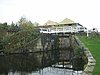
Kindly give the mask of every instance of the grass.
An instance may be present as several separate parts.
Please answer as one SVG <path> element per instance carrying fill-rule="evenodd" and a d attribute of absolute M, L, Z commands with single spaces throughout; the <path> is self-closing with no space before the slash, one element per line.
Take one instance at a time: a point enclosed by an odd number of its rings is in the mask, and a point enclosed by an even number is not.
<path fill-rule="evenodd" d="M 100 36 L 89 37 L 83 36 L 78 36 L 80 40 L 84 43 L 87 48 L 89 49 L 96 61 L 96 63 L 93 73 L 93 75 L 100 75 Z"/>

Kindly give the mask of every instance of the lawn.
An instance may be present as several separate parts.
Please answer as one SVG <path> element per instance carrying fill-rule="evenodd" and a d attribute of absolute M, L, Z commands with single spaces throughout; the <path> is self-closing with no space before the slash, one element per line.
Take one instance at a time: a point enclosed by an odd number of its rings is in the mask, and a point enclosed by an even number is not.
<path fill-rule="evenodd" d="M 83 36 L 78 36 L 80 40 L 84 43 L 87 48 L 89 49 L 96 61 L 96 63 L 93 73 L 93 75 L 100 75 L 100 36 L 89 37 Z"/>

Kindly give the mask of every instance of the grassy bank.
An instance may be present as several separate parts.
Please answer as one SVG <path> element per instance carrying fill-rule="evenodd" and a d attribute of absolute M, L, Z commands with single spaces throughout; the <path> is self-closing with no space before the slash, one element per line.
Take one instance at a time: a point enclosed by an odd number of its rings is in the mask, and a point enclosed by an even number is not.
<path fill-rule="evenodd" d="M 96 65 L 94 69 L 93 75 L 100 75 L 100 36 L 89 37 L 83 36 L 78 36 L 80 40 L 84 43 L 87 48 L 88 46 L 88 48 L 91 52 L 93 56 L 96 60 Z"/>

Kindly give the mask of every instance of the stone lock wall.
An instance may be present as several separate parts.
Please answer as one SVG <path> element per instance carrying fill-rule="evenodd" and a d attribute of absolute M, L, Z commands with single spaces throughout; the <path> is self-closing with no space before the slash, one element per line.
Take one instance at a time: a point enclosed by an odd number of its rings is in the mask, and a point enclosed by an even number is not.
<path fill-rule="evenodd" d="M 85 45 L 79 40 L 77 36 L 74 37 L 75 41 L 78 45 L 84 52 L 88 60 L 88 62 L 86 66 L 83 71 L 82 75 L 92 75 L 92 73 L 96 63 L 96 61 L 93 57 L 91 53 L 87 47 L 85 47 Z"/>

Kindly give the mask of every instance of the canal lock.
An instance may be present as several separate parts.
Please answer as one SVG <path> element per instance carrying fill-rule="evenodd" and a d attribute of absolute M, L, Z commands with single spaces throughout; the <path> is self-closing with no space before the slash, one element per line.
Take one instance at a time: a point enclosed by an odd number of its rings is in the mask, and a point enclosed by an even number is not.
<path fill-rule="evenodd" d="M 43 52 L 41 66 L 42 64 L 42 69 L 43 67 L 52 66 L 57 68 L 70 69 L 77 71 L 82 71 L 84 68 L 85 64 L 87 64 L 87 59 L 83 51 L 79 46 L 76 41 L 74 36 L 76 35 L 72 34 L 68 34 L 61 33 L 57 34 L 41 34 L 41 43 Z"/>

